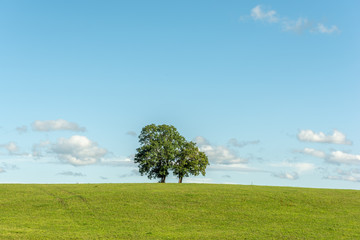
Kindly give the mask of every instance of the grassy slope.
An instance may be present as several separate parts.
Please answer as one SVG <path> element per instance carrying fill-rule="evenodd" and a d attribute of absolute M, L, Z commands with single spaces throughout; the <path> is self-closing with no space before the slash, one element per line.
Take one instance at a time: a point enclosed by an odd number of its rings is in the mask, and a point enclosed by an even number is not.
<path fill-rule="evenodd" d="M 181 184 L 78 184 L 76 185 L 0 185 L 0 239 L 166 239 L 360 239 L 360 191 L 269 187 L 229 185 Z"/>

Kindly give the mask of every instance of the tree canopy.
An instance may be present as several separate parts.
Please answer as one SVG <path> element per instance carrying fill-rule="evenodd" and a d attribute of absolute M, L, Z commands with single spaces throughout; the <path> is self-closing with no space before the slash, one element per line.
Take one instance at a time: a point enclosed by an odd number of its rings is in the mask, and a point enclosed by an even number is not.
<path fill-rule="evenodd" d="M 161 183 L 165 183 L 166 178 L 169 174 L 170 169 L 179 179 L 180 184 L 182 181 L 183 177 L 187 177 L 191 174 L 196 176 L 200 174 L 205 175 L 206 166 L 209 165 L 207 156 L 197 148 L 196 144 L 192 142 L 187 142 L 185 138 L 179 134 L 176 128 L 170 125 L 158 125 L 152 124 L 144 127 L 139 136 L 140 147 L 136 149 L 138 150 L 133 161 L 138 164 L 140 174 L 142 175 L 146 174 L 149 179 L 159 178 Z"/>

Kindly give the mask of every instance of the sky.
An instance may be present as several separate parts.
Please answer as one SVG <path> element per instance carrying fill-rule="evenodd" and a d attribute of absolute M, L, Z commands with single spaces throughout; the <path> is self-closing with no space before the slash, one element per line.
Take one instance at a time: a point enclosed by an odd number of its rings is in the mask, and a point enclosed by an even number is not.
<path fill-rule="evenodd" d="M 157 182 L 139 174 L 133 158 L 139 145 L 138 136 L 144 126 L 151 124 L 172 124 L 187 140 L 196 142 L 199 149 L 207 154 L 210 162 L 205 176 L 192 176 L 184 179 L 185 183 L 214 183 L 322 188 L 360 189 L 360 111 L 358 106 L 360 102 L 360 28 L 359 1 L 179 1 L 38 1 L 13 1 L 1 0 L 0 5 L 0 183 L 138 183 Z M 166 182 L 178 182 L 171 172 Z"/>

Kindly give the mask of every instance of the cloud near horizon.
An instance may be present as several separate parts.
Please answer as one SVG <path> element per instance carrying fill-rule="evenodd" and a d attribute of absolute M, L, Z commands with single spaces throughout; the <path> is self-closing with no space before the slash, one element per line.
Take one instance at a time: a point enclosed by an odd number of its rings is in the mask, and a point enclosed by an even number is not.
<path fill-rule="evenodd" d="M 57 131 L 61 130 L 74 131 L 82 132 L 86 131 L 86 128 L 82 127 L 81 127 L 76 123 L 67 121 L 63 119 L 58 119 L 56 120 L 50 120 L 42 121 L 38 120 L 33 122 L 32 125 L 32 129 L 35 131 L 47 132 L 52 131 Z"/>
<path fill-rule="evenodd" d="M 67 176 L 82 177 L 87 176 L 79 172 L 65 171 L 62 172 L 57 174 L 60 175 Z"/>
<path fill-rule="evenodd" d="M 325 176 L 324 178 L 326 179 L 333 180 L 339 180 L 355 182 L 360 182 L 360 169 L 355 169 L 345 170 L 337 169 L 335 173 L 335 176 L 334 174 Z"/>
<path fill-rule="evenodd" d="M 279 178 L 291 180 L 296 180 L 300 177 L 299 176 L 297 172 L 281 172 L 279 173 L 273 173 L 273 176 Z"/>

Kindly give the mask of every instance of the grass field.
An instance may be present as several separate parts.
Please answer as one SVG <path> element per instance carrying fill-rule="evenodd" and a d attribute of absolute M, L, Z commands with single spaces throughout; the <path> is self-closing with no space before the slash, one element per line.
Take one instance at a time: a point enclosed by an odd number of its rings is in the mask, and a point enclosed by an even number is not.
<path fill-rule="evenodd" d="M 70 185 L 0 184 L 0 239 L 360 239 L 360 191 L 251 186 L 231 185 L 185 184 L 76 184 Z"/>

